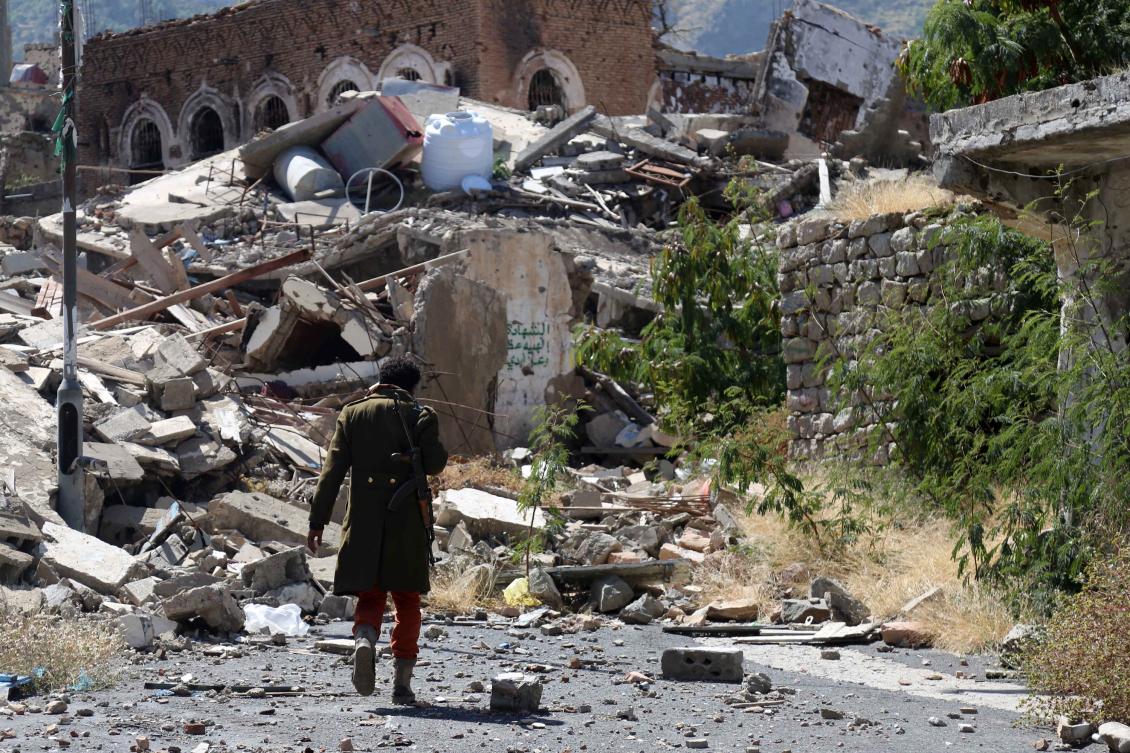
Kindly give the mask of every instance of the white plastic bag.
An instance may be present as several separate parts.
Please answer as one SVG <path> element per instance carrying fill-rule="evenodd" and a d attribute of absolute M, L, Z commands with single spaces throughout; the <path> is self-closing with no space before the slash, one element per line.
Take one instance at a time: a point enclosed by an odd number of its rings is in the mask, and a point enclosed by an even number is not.
<path fill-rule="evenodd" d="M 266 626 L 272 634 L 281 633 L 290 637 L 298 637 L 306 635 L 309 630 L 309 626 L 301 620 L 301 608 L 295 604 L 287 604 L 276 608 L 260 604 L 245 605 L 245 631 L 249 633 L 256 633 Z"/>

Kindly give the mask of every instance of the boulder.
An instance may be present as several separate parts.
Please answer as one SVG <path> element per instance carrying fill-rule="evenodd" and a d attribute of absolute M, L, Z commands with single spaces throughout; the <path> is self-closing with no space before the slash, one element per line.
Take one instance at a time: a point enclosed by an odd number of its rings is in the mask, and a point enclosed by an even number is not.
<path fill-rule="evenodd" d="M 706 606 L 706 618 L 711 621 L 728 621 L 747 622 L 757 620 L 759 613 L 759 604 L 753 599 L 716 600 Z"/>
<path fill-rule="evenodd" d="M 788 624 L 805 623 L 810 620 L 814 623 L 825 622 L 832 618 L 831 611 L 827 604 L 821 599 L 787 599 L 782 602 L 781 609 L 781 622 Z"/>
<path fill-rule="evenodd" d="M 632 588 L 622 579 L 616 576 L 608 576 L 595 582 L 591 591 L 592 602 L 598 611 L 606 613 L 619 611 L 632 602 L 634 595 Z"/>
<path fill-rule="evenodd" d="M 661 543 L 661 537 L 659 529 L 655 526 L 645 525 L 637 525 L 627 527 L 617 531 L 616 535 L 619 540 L 643 551 L 652 557 L 657 557 Z"/>
<path fill-rule="evenodd" d="M 908 621 L 901 622 L 890 622 L 883 625 L 881 629 L 882 638 L 885 643 L 892 646 L 910 648 L 920 648 L 932 646 L 933 637 L 922 623 Z"/>
<path fill-rule="evenodd" d="M 530 573 L 528 580 L 529 592 L 543 604 L 556 610 L 561 610 L 564 604 L 563 599 L 552 577 L 542 568 L 533 568 Z"/>
<path fill-rule="evenodd" d="M 620 613 L 619 617 L 624 623 L 641 625 L 648 624 L 664 615 L 667 611 L 663 604 L 649 594 L 645 594 L 635 601 L 624 607 Z"/>
<path fill-rule="evenodd" d="M 606 564 L 611 553 L 619 551 L 623 548 L 621 542 L 611 535 L 600 532 L 593 533 L 581 532 L 575 536 L 563 547 L 568 555 L 573 559 L 587 565 L 599 565 Z"/>

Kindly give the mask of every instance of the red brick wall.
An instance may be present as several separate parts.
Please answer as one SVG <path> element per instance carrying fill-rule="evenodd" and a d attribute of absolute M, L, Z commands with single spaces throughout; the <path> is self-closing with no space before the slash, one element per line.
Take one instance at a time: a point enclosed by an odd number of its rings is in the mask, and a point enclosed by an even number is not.
<path fill-rule="evenodd" d="M 656 74 L 650 22 L 650 0 L 264 0 L 217 14 L 94 39 L 85 46 L 80 95 L 79 129 L 83 164 L 117 162 L 118 129 L 128 108 L 144 94 L 159 103 L 176 129 L 183 103 L 205 83 L 244 107 L 253 87 L 268 71 L 286 76 L 296 91 L 300 118 L 311 114 L 316 107 L 318 77 L 328 65 L 341 56 L 354 56 L 376 74 L 385 58 L 401 44 L 412 43 L 424 48 L 439 62 L 451 63 L 457 84 L 467 96 L 524 108 L 514 95 L 516 67 L 532 48 L 556 49 L 568 56 L 581 72 L 587 100 L 615 115 L 642 112 Z M 252 135 L 240 132 L 239 142 Z"/>
<path fill-rule="evenodd" d="M 525 110 L 527 102 L 516 97 L 514 76 L 521 61 L 533 48 L 553 49 L 565 54 L 580 71 L 587 102 L 613 115 L 637 114 L 645 111 L 649 91 L 656 79 L 656 65 L 651 24 L 651 0 L 482 0 L 482 37 L 480 47 L 481 98 Z"/>
<path fill-rule="evenodd" d="M 263 0 L 257 3 L 187 22 L 183 21 L 92 40 L 85 46 L 80 101 L 80 136 L 84 143 L 84 163 L 105 163 L 103 118 L 112 130 L 118 128 L 128 107 L 144 93 L 161 104 L 175 128 L 184 101 L 204 83 L 241 103 L 265 72 L 283 74 L 297 90 L 301 117 L 314 112 L 318 77 L 335 58 L 352 55 L 376 74 L 386 56 L 403 43 L 413 43 L 427 50 L 438 61 L 452 62 L 458 84 L 473 92 L 477 86 L 475 33 L 477 0 Z"/>

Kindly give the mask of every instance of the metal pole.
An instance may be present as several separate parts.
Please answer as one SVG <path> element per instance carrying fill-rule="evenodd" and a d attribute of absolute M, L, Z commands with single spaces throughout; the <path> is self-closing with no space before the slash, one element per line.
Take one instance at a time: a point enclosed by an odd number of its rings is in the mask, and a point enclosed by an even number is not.
<path fill-rule="evenodd" d="M 77 307 L 76 177 L 77 147 L 75 132 L 77 46 L 74 0 L 62 0 L 60 8 L 63 76 L 63 103 L 61 139 L 63 194 L 63 316 L 64 324 L 63 379 L 57 395 L 58 431 L 58 486 L 57 511 L 70 527 L 81 530 L 85 527 L 84 482 L 79 460 L 82 455 L 82 392 L 77 373 L 77 345 L 76 341 Z"/>

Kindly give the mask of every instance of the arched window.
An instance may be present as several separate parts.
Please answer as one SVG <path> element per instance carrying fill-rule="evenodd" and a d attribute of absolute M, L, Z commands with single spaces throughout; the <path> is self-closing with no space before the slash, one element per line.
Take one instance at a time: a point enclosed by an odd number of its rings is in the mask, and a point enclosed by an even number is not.
<path fill-rule="evenodd" d="M 219 153 L 224 150 L 225 140 L 223 124 L 220 116 L 212 107 L 203 107 L 193 115 L 190 128 L 193 160 L 199 160 Z"/>
<path fill-rule="evenodd" d="M 278 128 L 290 122 L 291 117 L 286 103 L 279 96 L 271 95 L 263 99 L 256 107 L 253 124 L 255 133 L 265 130 Z"/>
<path fill-rule="evenodd" d="M 337 83 L 331 88 L 327 103 L 331 106 L 335 104 L 340 96 L 344 93 L 350 91 L 360 91 L 359 86 L 351 80 L 342 80 Z"/>
<path fill-rule="evenodd" d="M 554 73 L 549 68 L 543 68 L 535 73 L 530 82 L 528 100 L 529 110 L 534 111 L 540 107 L 556 105 L 565 108 L 565 97 L 561 87 Z"/>
<path fill-rule="evenodd" d="M 130 183 L 133 184 L 154 178 L 154 171 L 164 171 L 163 145 L 160 130 L 155 122 L 144 117 L 135 123 L 130 136 L 130 168 L 136 172 L 130 172 Z"/>
<path fill-rule="evenodd" d="M 422 79 L 421 75 L 415 68 L 409 67 L 398 69 L 397 74 L 399 78 L 411 81 L 418 81 Z"/>

